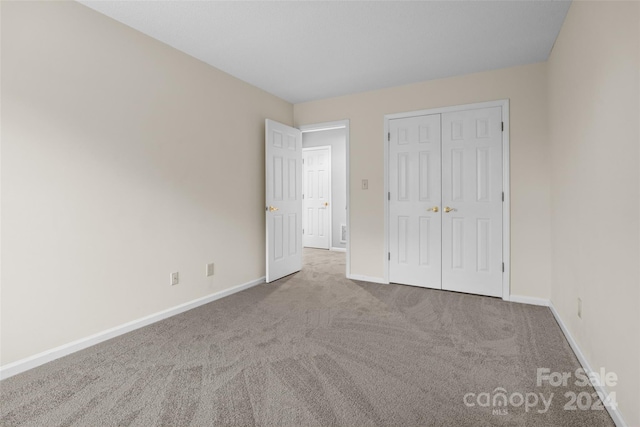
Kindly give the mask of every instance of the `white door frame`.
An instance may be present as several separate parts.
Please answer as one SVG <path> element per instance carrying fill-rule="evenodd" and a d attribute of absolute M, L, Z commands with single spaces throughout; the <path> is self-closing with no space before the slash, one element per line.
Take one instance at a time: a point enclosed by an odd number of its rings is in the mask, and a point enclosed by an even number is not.
<path fill-rule="evenodd" d="M 389 248 L 389 201 L 387 196 L 389 192 L 389 173 L 388 169 L 389 153 L 388 135 L 389 131 L 389 121 L 395 119 L 451 112 L 464 110 L 479 109 L 493 107 L 502 107 L 502 116 L 504 127 L 502 134 L 503 182 L 504 199 L 503 208 L 503 225 L 502 229 L 503 241 L 503 252 L 504 272 L 502 278 L 502 300 L 510 301 L 510 183 L 509 130 L 509 99 L 437 108 L 384 115 L 384 133 L 383 137 L 384 149 L 384 232 L 385 239 L 383 258 L 385 284 L 389 282 L 389 262 L 388 258 Z"/>
<path fill-rule="evenodd" d="M 351 240 L 350 225 L 350 141 L 350 123 L 349 119 L 299 126 L 298 127 L 302 133 L 338 129 L 345 129 L 346 175 L 346 223 L 347 231 L 346 254 L 346 277 L 351 278 L 350 257 Z"/>
<path fill-rule="evenodd" d="M 332 191 L 332 164 L 331 157 L 332 153 L 330 145 L 323 145 L 325 146 L 302 147 L 303 157 L 303 163 L 302 167 L 303 175 L 303 183 L 305 179 L 305 171 L 306 165 L 304 162 L 304 153 L 309 151 L 320 150 L 328 150 L 328 166 L 329 174 L 328 178 L 329 182 L 328 186 L 328 190 L 329 210 L 328 208 L 329 222 L 328 228 L 329 236 L 329 241 L 328 248 L 329 250 L 333 247 L 332 242 L 332 236 L 333 232 L 332 225 L 332 212 L 333 208 Z M 304 214 L 304 186 L 303 184 L 303 216 Z M 303 248 L 304 246 L 304 233 L 303 235 Z M 303 222 L 304 225 L 304 219 Z"/>

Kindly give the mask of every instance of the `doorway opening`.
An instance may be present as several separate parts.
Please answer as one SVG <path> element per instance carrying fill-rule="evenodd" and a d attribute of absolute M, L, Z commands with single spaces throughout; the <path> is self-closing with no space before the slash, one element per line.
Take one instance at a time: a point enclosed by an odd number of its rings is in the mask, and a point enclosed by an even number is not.
<path fill-rule="evenodd" d="M 349 272 L 349 183 L 348 163 L 349 143 L 349 121 L 342 121 L 309 125 L 300 127 L 302 134 L 303 166 L 303 247 L 326 249 L 333 251 L 346 252 L 346 276 Z"/>
<path fill-rule="evenodd" d="M 325 249 L 346 252 L 346 231 L 347 225 L 346 216 L 346 128 L 341 128 L 308 132 L 302 132 L 303 169 L 303 247 Z"/>

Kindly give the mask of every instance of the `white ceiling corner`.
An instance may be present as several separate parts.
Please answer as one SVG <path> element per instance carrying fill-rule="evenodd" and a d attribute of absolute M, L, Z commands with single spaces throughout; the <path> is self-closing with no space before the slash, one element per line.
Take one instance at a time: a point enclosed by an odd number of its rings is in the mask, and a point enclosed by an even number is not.
<path fill-rule="evenodd" d="M 297 103 L 435 79 L 545 61 L 548 57 L 570 5 L 568 1 L 252 1 L 107 1 L 79 0 L 85 5 L 230 74 L 292 103 Z"/>

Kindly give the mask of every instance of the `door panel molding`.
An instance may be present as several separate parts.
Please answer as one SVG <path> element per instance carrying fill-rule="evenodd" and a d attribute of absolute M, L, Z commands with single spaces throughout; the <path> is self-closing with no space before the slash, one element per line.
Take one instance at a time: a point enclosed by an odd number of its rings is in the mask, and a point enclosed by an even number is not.
<path fill-rule="evenodd" d="M 390 263 L 388 257 L 390 246 L 390 204 L 387 195 L 390 190 L 389 182 L 390 178 L 389 163 L 390 155 L 389 134 L 391 127 L 391 120 L 463 111 L 496 107 L 501 107 L 503 128 L 502 135 L 502 186 L 505 200 L 502 204 L 502 258 L 504 265 L 504 271 L 502 275 L 502 300 L 510 300 L 510 169 L 510 154 L 509 131 L 510 127 L 509 116 L 509 99 L 500 100 L 452 106 L 384 115 L 384 133 L 383 137 L 384 149 L 384 211 L 385 243 L 382 257 L 384 268 L 384 282 L 389 284 L 390 274 Z M 487 123 L 478 122 L 473 130 L 476 138 L 483 138 L 487 131 Z M 472 190 L 476 197 L 484 195 L 483 191 L 485 187 L 480 186 Z M 434 136 L 420 131 L 420 138 L 426 139 Z M 452 135 L 456 136 L 463 129 L 451 128 Z M 461 187 L 460 191 L 469 191 Z"/>

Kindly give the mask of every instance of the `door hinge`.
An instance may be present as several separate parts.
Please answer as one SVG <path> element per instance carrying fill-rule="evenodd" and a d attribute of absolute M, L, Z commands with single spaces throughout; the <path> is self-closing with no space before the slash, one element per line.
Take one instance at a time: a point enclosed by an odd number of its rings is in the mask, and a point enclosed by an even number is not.
<path fill-rule="evenodd" d="M 504 262 L 503 261 L 502 266 L 502 271 L 504 274 L 505 268 Z"/>
<path fill-rule="evenodd" d="M 388 141 L 390 141 L 390 132 L 388 132 Z"/>
<path fill-rule="evenodd" d="M 302 160 L 303 165 L 305 162 L 304 157 Z"/>
<path fill-rule="evenodd" d="M 504 192 L 502 192 L 502 200 L 504 203 L 505 197 Z"/>
<path fill-rule="evenodd" d="M 303 228 L 302 232 L 303 230 L 303 234 L 305 234 L 305 230 Z"/>
<path fill-rule="evenodd" d="M 388 192 L 388 199 L 390 202 L 391 199 L 390 192 Z"/>
<path fill-rule="evenodd" d="M 504 131 L 504 122 L 501 122 L 501 130 Z"/>
<path fill-rule="evenodd" d="M 390 251 L 388 254 L 388 260 L 390 260 Z"/>
<path fill-rule="evenodd" d="M 304 193 L 303 195 L 302 193 L 302 199 L 306 198 L 305 197 Z"/>

